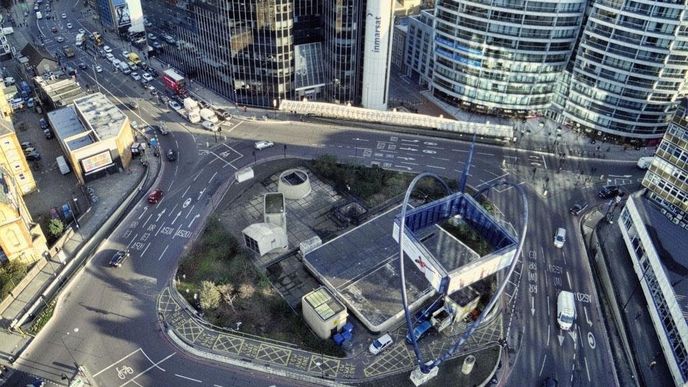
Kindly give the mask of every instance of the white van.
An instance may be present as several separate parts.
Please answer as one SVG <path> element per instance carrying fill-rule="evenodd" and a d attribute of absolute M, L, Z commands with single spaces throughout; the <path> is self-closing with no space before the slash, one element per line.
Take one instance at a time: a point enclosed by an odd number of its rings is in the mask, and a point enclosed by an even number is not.
<path fill-rule="evenodd" d="M 56 159 L 58 167 L 61 173 L 61 174 L 65 175 L 70 173 L 71 171 L 64 157 L 65 156 L 58 156 Z"/>
<path fill-rule="evenodd" d="M 638 168 L 643 169 L 643 170 L 648 169 L 654 158 L 655 157 L 640 157 L 637 163 Z"/>
<path fill-rule="evenodd" d="M 563 330 L 567 330 L 571 329 L 576 317 L 576 312 L 574 300 L 574 293 L 567 291 L 560 291 L 557 301 L 557 320 L 559 327 Z"/>
<path fill-rule="evenodd" d="M 36 15 L 37 20 L 41 20 L 43 17 L 41 12 L 39 10 L 38 12 L 37 10 Z"/>

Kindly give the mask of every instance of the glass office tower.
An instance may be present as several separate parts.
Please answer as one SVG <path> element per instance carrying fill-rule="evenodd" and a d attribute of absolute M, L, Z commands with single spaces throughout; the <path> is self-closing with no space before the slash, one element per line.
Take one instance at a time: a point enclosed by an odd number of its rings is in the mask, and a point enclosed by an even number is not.
<path fill-rule="evenodd" d="M 535 1 L 501 0 L 437 0 L 435 10 L 434 69 L 432 86 L 434 95 L 466 109 L 493 114 L 518 115 L 528 115 L 544 111 L 550 104 L 556 79 L 563 70 L 572 54 L 583 19 L 586 0 L 551 0 Z"/>

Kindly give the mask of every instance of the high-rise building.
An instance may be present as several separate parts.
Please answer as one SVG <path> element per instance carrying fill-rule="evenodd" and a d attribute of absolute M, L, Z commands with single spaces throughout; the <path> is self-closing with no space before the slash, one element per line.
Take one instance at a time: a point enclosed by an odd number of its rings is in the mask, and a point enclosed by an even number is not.
<path fill-rule="evenodd" d="M 590 132 L 641 140 L 660 139 L 667 128 L 675 109 L 676 102 L 686 91 L 686 78 L 688 51 L 688 14 L 684 1 L 674 0 L 650 1 L 607 0 L 591 2 L 588 19 L 582 33 L 570 77 L 570 82 L 562 117 L 563 122 Z"/>
<path fill-rule="evenodd" d="M 151 0 L 143 2 L 147 31 L 164 38 L 165 45 L 160 48 L 158 54 L 162 59 L 181 70 L 190 80 L 199 82 L 240 105 L 271 107 L 278 105 L 281 99 L 308 99 L 344 103 L 361 104 L 364 87 L 364 62 L 367 55 L 374 63 L 370 66 L 386 66 L 382 71 L 388 71 L 389 59 L 381 60 L 378 55 L 388 55 L 391 47 L 392 13 L 392 0 L 269 0 L 218 2 L 198 2 Z M 385 107 L 387 77 L 371 67 L 372 73 L 367 88 L 371 93 L 370 107 Z M 373 35 L 367 52 L 364 37 L 367 30 Z M 376 9 L 389 10 L 378 15 Z M 368 18 L 366 11 L 376 14 Z"/>
<path fill-rule="evenodd" d="M 549 107 L 558 75 L 564 70 L 574 50 L 576 41 L 583 20 L 586 0 L 566 0 L 521 1 L 503 0 L 439 0 L 435 2 L 434 27 L 434 66 L 432 85 L 434 95 L 462 107 L 484 113 L 515 115 L 527 115 L 543 111 Z"/>
<path fill-rule="evenodd" d="M 143 17 L 141 4 L 141 0 L 95 0 L 95 8 L 99 18 L 102 27 L 116 31 L 123 36 L 127 36 L 131 30 L 136 32 L 143 31 Z"/>
<path fill-rule="evenodd" d="M 661 206 L 663 210 L 675 224 L 681 224 L 684 228 L 688 228 L 688 101 L 684 100 L 679 104 L 675 115 L 659 146 L 643 180 L 642 185 L 647 188 L 646 196 Z"/>

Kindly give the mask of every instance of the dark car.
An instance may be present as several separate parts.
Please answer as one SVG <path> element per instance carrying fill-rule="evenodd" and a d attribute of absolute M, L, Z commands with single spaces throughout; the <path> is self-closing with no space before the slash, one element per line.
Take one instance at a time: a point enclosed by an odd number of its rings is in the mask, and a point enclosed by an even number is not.
<path fill-rule="evenodd" d="M 549 377 L 545 379 L 542 384 L 542 387 L 557 387 L 558 385 L 558 381 L 555 379 L 551 377 Z"/>
<path fill-rule="evenodd" d="M 623 196 L 624 194 L 618 186 L 604 186 L 598 193 L 598 197 L 604 199 L 609 199 L 613 198 L 617 196 Z"/>
<path fill-rule="evenodd" d="M 40 127 L 41 129 L 45 129 L 49 128 L 48 122 L 43 118 L 41 118 L 39 122 L 40 123 Z"/>
<path fill-rule="evenodd" d="M 156 204 L 161 201 L 164 195 L 163 191 L 160 189 L 156 189 L 150 193 L 147 200 L 151 204 Z"/>
<path fill-rule="evenodd" d="M 571 215 L 577 216 L 581 214 L 588 207 L 588 203 L 577 203 L 572 206 L 569 211 Z"/>
<path fill-rule="evenodd" d="M 25 155 L 27 161 L 36 161 L 41 160 L 41 156 L 39 152 L 34 151 Z"/>
<path fill-rule="evenodd" d="M 51 30 L 53 33 L 57 33 L 58 32 L 58 28 L 55 26 L 54 25 L 51 29 Z"/>
<path fill-rule="evenodd" d="M 46 139 L 52 139 L 54 137 L 53 133 L 51 129 L 44 129 L 43 131 Z"/>
<path fill-rule="evenodd" d="M 66 70 L 67 74 L 71 76 L 72 75 L 76 75 L 76 69 L 70 66 L 67 66 Z"/>
<path fill-rule="evenodd" d="M 225 109 L 219 108 L 215 110 L 216 113 L 218 118 L 223 121 L 224 121 L 231 118 L 231 114 L 227 111 Z"/>
<path fill-rule="evenodd" d="M 110 266 L 115 267 L 120 267 L 125 260 L 130 256 L 130 252 L 127 250 L 117 250 L 111 259 L 109 263 Z"/>
<path fill-rule="evenodd" d="M 83 70 L 85 70 L 89 67 L 83 62 L 80 62 L 78 65 L 79 68 Z"/>
<path fill-rule="evenodd" d="M 171 149 L 167 151 L 166 156 L 169 161 L 175 161 L 177 158 L 177 152 L 172 149 Z"/>
<path fill-rule="evenodd" d="M 160 133 L 162 135 L 168 135 L 169 133 L 169 131 L 163 126 L 156 125 L 152 125 L 151 127 L 153 131 Z"/>

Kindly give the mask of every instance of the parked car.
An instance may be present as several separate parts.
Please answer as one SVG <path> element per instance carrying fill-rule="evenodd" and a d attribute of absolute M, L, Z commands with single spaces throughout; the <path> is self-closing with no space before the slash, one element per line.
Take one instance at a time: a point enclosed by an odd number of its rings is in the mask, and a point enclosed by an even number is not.
<path fill-rule="evenodd" d="M 25 155 L 27 161 L 37 161 L 41 160 L 41 156 L 37 151 L 36 153 L 35 151 Z"/>
<path fill-rule="evenodd" d="M 569 211 L 571 215 L 577 216 L 581 214 L 588 207 L 588 203 L 576 203 L 571 207 Z"/>
<path fill-rule="evenodd" d="M 257 150 L 261 150 L 274 146 L 274 143 L 271 141 L 263 140 L 261 141 L 257 141 L 254 145 L 255 149 Z"/>
<path fill-rule="evenodd" d="M 56 39 L 57 42 L 60 43 L 64 42 L 64 40 L 65 40 L 63 36 L 57 36 Z"/>
<path fill-rule="evenodd" d="M 53 33 L 57 33 L 58 31 L 58 30 L 57 26 L 52 26 L 51 30 Z"/>
<path fill-rule="evenodd" d="M 218 126 L 217 126 L 213 123 L 209 121 L 204 121 L 203 120 L 202 125 L 205 129 L 215 132 L 213 131 L 218 131 Z"/>
<path fill-rule="evenodd" d="M 147 199 L 149 204 L 155 204 L 159 203 L 162 199 L 164 195 L 163 191 L 160 189 L 156 189 L 150 193 Z"/>
<path fill-rule="evenodd" d="M 426 336 L 429 332 L 431 327 L 432 327 L 432 323 L 428 320 L 424 320 L 415 326 L 413 332 L 415 336 L 417 342 Z M 406 337 L 407 343 L 412 344 L 411 332 L 409 332 Z"/>
<path fill-rule="evenodd" d="M 112 53 L 113 50 L 107 45 L 106 44 L 103 48 L 103 52 L 104 51 L 107 53 Z"/>
<path fill-rule="evenodd" d="M 32 153 L 37 153 L 37 152 L 36 148 L 32 147 L 25 147 L 27 148 L 22 147 L 23 151 L 25 155 Z"/>
<path fill-rule="evenodd" d="M 129 51 L 125 50 L 122 51 L 122 56 L 126 59 L 128 57 L 129 53 Z"/>
<path fill-rule="evenodd" d="M 109 263 L 110 266 L 115 267 L 120 267 L 125 260 L 130 256 L 130 254 L 129 250 L 119 250 L 114 253 Z"/>
<path fill-rule="evenodd" d="M 215 111 L 219 119 L 224 121 L 230 118 L 231 118 L 231 114 L 227 111 L 225 109 L 219 108 L 217 109 L 215 109 Z"/>
<path fill-rule="evenodd" d="M 145 72 L 142 74 L 142 78 L 147 81 L 152 81 L 154 79 L 149 73 Z"/>
<path fill-rule="evenodd" d="M 151 128 L 152 130 L 161 134 L 162 135 L 168 135 L 169 133 L 169 131 L 163 126 L 156 125 L 152 125 Z"/>
<path fill-rule="evenodd" d="M 135 130 L 138 130 L 139 129 L 139 125 L 137 121 L 131 121 L 130 124 L 131 128 Z"/>
<path fill-rule="evenodd" d="M 103 71 L 102 67 L 100 65 L 96 65 L 95 67 L 95 71 L 99 73 Z"/>
<path fill-rule="evenodd" d="M 86 32 L 83 28 L 79 28 L 78 31 L 80 33 L 85 34 Z"/>
<path fill-rule="evenodd" d="M 385 334 L 380 337 L 376 339 L 370 344 L 369 349 L 370 353 L 374 355 L 378 354 L 393 344 L 393 339 L 389 334 Z"/>
<path fill-rule="evenodd" d="M 598 197 L 604 199 L 609 199 L 613 198 L 617 196 L 624 196 L 624 194 L 621 190 L 619 186 L 604 186 L 598 193 Z"/>
<path fill-rule="evenodd" d="M 71 23 L 67 23 L 66 27 L 68 28 L 66 29 L 72 29 L 73 27 Z"/>
<path fill-rule="evenodd" d="M 32 148 L 33 146 L 34 145 L 30 142 L 24 142 L 20 143 L 21 148 L 24 149 Z"/>
<path fill-rule="evenodd" d="M 131 101 L 127 103 L 127 106 L 132 109 L 138 109 L 139 106 L 136 101 Z"/>
<path fill-rule="evenodd" d="M 166 154 L 168 161 L 175 161 L 177 158 L 177 152 L 172 149 L 169 149 Z"/>
<path fill-rule="evenodd" d="M 51 129 L 44 129 L 43 131 L 46 138 L 47 139 L 51 139 L 55 136 L 54 135 Z"/>
<path fill-rule="evenodd" d="M 141 79 L 141 78 L 137 72 L 132 72 L 131 75 L 132 78 L 137 81 Z"/>
<path fill-rule="evenodd" d="M 172 100 L 171 99 L 168 103 L 169 107 L 176 111 L 181 109 L 181 106 L 176 101 Z"/>
<path fill-rule="evenodd" d="M 80 62 L 78 65 L 79 68 L 83 70 L 89 69 L 88 68 L 88 66 L 84 63 L 86 62 Z"/>
<path fill-rule="evenodd" d="M 67 17 L 66 13 L 62 13 L 61 16 L 62 19 L 66 19 Z"/>

